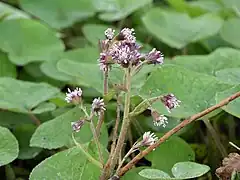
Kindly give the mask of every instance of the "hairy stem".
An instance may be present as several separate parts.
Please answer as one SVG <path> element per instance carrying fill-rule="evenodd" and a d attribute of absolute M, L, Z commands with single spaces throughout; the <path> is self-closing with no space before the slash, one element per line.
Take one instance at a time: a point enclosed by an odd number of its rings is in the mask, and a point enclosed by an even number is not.
<path fill-rule="evenodd" d="M 217 133 L 209 121 L 209 119 L 203 119 L 203 121 L 205 125 L 210 133 L 215 143 L 223 158 L 227 156 L 227 152 L 223 145 L 222 144 L 219 138 Z"/>
<path fill-rule="evenodd" d="M 92 157 L 84 148 L 80 143 L 78 143 L 74 137 L 73 132 L 72 134 L 72 138 L 75 144 L 79 147 L 82 152 L 88 159 L 88 160 L 97 166 L 101 168 L 102 168 L 102 167 L 101 163 Z"/>
<path fill-rule="evenodd" d="M 102 111 L 99 117 L 98 123 L 96 129 L 97 136 L 101 135 L 100 134 L 100 131 L 103 123 L 104 121 L 104 111 Z M 108 79 L 109 73 L 108 75 L 109 70 L 108 72 L 108 67 L 105 68 L 107 68 L 105 72 L 104 70 L 104 96 L 107 95 L 108 91 Z"/>
<path fill-rule="evenodd" d="M 118 175 L 118 176 L 122 176 L 124 174 L 129 170 L 142 158 L 146 155 L 150 153 L 152 150 L 156 148 L 174 134 L 192 122 L 219 108 L 227 104 L 240 96 L 240 92 L 238 92 L 223 100 L 219 103 L 199 113 L 198 113 L 183 121 L 178 125 L 169 131 L 163 136 L 154 144 L 150 146 L 133 158 L 129 163 L 119 170 Z"/>

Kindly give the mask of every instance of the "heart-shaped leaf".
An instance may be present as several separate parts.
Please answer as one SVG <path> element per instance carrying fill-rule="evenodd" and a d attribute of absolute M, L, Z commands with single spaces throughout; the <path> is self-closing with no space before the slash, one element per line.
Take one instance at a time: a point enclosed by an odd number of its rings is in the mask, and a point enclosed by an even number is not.
<path fill-rule="evenodd" d="M 27 113 L 32 112 L 30 111 L 41 103 L 55 96 L 59 91 L 58 89 L 48 84 L 44 83 L 35 83 L 22 81 L 9 78 L 0 78 L 0 108 L 6 109 L 17 112 Z"/>
<path fill-rule="evenodd" d="M 1 141 L 0 142 L 0 166 L 2 166 L 11 162 L 15 159 L 17 158 L 19 152 L 18 143 L 16 139 L 10 131 L 6 128 L 0 126 L 0 137 Z"/>
<path fill-rule="evenodd" d="M 159 8 L 156 8 L 149 11 L 143 18 L 143 22 L 148 31 L 159 39 L 163 42 L 172 47 L 180 49 L 186 46 L 187 44 L 198 41 L 217 34 L 220 29 L 222 25 L 222 21 L 219 17 L 209 14 L 203 15 L 196 18 L 191 18 L 186 14 L 174 12 L 167 11 Z M 181 25 L 178 24 L 181 22 Z"/>
<path fill-rule="evenodd" d="M 74 0 L 67 0 L 69 1 L 61 0 L 43 0 L 39 1 L 35 0 L 20 0 L 20 4 L 23 9 L 28 12 L 34 15 L 47 23 L 51 26 L 58 29 L 67 27 L 78 21 L 85 19 L 94 15 L 95 11 L 95 8 L 90 0 L 80 0 L 82 1 Z"/>
<path fill-rule="evenodd" d="M 12 20 L 4 21 L 0 23 L 0 27 L 1 31 L 0 36 L 0 49 L 9 54 L 9 59 L 14 63 L 18 65 L 24 65 L 30 62 L 37 61 L 46 61 L 54 59 L 58 57 L 64 50 L 64 46 L 61 40 L 56 37 L 56 33 L 42 24 L 36 21 L 28 19 L 14 19 Z"/>
<path fill-rule="evenodd" d="M 218 81 L 215 77 L 199 73 L 194 72 L 177 66 L 169 65 L 165 65 L 151 73 L 145 84 L 144 84 L 140 90 L 140 95 L 144 98 L 154 97 L 165 94 L 172 93 L 181 101 L 180 106 L 174 109 L 172 113 L 168 113 L 164 105 L 160 102 L 156 102 L 153 106 L 163 114 L 170 116 L 182 118 L 187 117 L 202 111 L 211 106 L 216 104 L 215 99 L 215 94 L 231 87 L 230 85 L 224 84 Z"/>
<path fill-rule="evenodd" d="M 100 173 L 100 168 L 95 165 L 96 164 L 91 163 L 81 151 L 77 146 L 73 147 L 73 148 L 57 153 L 54 155 L 46 159 L 36 166 L 33 170 L 30 175 L 30 180 L 48 179 L 52 179 L 77 180 L 95 179 L 99 179 Z"/>

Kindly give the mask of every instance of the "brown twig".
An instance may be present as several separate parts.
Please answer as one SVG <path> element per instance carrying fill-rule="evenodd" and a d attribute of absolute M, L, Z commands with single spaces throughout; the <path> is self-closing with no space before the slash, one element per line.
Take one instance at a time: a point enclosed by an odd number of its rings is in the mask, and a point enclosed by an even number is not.
<path fill-rule="evenodd" d="M 100 132 L 102 125 L 104 121 L 104 111 L 102 111 L 99 117 L 98 123 L 96 129 L 97 136 L 101 135 L 100 134 Z M 107 95 L 108 91 L 108 67 L 106 67 L 106 71 L 104 71 L 104 96 Z"/>
<path fill-rule="evenodd" d="M 178 125 L 169 131 L 154 144 L 150 146 L 136 156 L 126 165 L 122 168 L 120 170 L 118 173 L 118 175 L 119 177 L 123 175 L 129 170 L 141 159 L 148 154 L 154 149 L 164 142 L 171 136 L 195 120 L 200 118 L 213 111 L 227 104 L 240 96 L 240 92 L 238 92 L 223 100 L 219 103 L 199 113 L 198 113 L 183 121 Z"/>
<path fill-rule="evenodd" d="M 41 125 L 41 122 L 30 110 L 28 114 L 29 116 L 36 125 L 39 126 Z"/>

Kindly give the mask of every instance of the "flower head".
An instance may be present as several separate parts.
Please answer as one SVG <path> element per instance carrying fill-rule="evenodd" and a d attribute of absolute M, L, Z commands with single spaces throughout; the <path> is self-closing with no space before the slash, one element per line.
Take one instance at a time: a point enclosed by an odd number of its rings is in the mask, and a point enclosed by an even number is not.
<path fill-rule="evenodd" d="M 111 29 L 113 28 L 109 28 L 105 31 L 105 35 L 107 39 L 112 40 L 114 36 L 115 30 Z"/>
<path fill-rule="evenodd" d="M 136 41 L 136 37 L 134 36 L 135 34 L 133 27 L 132 29 L 127 28 L 123 28 L 120 33 L 119 35 L 121 40 L 122 39 L 123 39 L 130 43 L 135 43 Z"/>
<path fill-rule="evenodd" d="M 95 98 L 92 103 L 92 111 L 94 112 L 98 115 L 102 112 L 106 110 L 105 107 L 104 100 L 99 98 Z"/>
<path fill-rule="evenodd" d="M 145 57 L 145 58 L 148 62 L 148 64 L 163 64 L 164 56 L 161 52 L 156 50 L 156 48 L 153 48 Z"/>
<path fill-rule="evenodd" d="M 107 54 L 102 52 L 103 53 L 100 53 L 99 63 L 100 69 L 100 70 L 105 71 L 107 70 L 108 63 L 107 62 Z"/>
<path fill-rule="evenodd" d="M 144 146 L 149 146 L 155 143 L 158 139 L 155 134 L 150 132 L 149 130 L 147 133 L 146 131 L 143 135 L 143 140 L 141 141 L 141 145 Z"/>
<path fill-rule="evenodd" d="M 81 128 L 82 128 L 85 123 L 85 121 L 83 120 L 79 120 L 75 122 L 71 122 L 72 129 L 76 132 L 79 132 Z"/>
<path fill-rule="evenodd" d="M 71 91 L 68 87 L 68 93 L 66 93 L 66 97 L 65 100 L 69 103 L 79 104 L 81 100 L 82 92 L 81 88 L 78 88 L 78 87 L 73 91 Z"/>
<path fill-rule="evenodd" d="M 165 129 L 166 125 L 167 123 L 168 125 L 168 118 L 166 116 L 162 115 L 161 115 L 159 116 L 157 117 L 159 118 L 154 119 L 153 124 L 154 122 L 154 126 L 163 126 Z"/>
<path fill-rule="evenodd" d="M 170 114 L 171 110 L 172 109 L 173 109 L 181 105 L 178 104 L 181 102 L 181 101 L 176 98 L 173 94 L 168 94 L 164 96 L 161 98 L 161 100 L 167 109 Z"/>

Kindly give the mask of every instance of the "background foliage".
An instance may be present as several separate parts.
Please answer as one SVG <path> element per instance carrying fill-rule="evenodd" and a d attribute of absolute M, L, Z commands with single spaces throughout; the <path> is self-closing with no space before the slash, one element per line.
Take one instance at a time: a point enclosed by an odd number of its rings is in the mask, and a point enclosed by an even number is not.
<path fill-rule="evenodd" d="M 103 90 L 102 75 L 97 64 L 98 55 L 98 40 L 104 38 L 104 30 L 109 27 L 115 27 L 118 31 L 123 27 L 131 27 L 135 29 L 137 38 L 145 52 L 155 47 L 165 53 L 165 63 L 162 67 L 152 66 L 145 67 L 133 80 L 132 107 L 136 106 L 141 100 L 165 93 L 172 92 L 182 101 L 181 106 L 169 114 L 161 103 L 154 103 L 154 107 L 169 118 L 169 122 L 166 128 L 153 126 L 148 110 L 132 121 L 131 127 L 126 148 L 146 131 L 150 130 L 159 133 L 164 133 L 186 118 L 211 106 L 232 94 L 240 90 L 240 0 L 195 0 L 191 1 L 177 0 L 46 0 L 2 0 L 0 4 L 0 175 L 8 180 L 16 179 L 20 180 L 27 179 L 33 180 L 48 179 L 81 180 L 88 179 L 97 179 L 100 173 L 99 169 L 87 160 L 73 143 L 71 136 L 72 130 L 69 122 L 78 120 L 82 113 L 77 108 L 73 108 L 64 101 L 64 93 L 67 87 L 80 86 L 83 90 L 84 101 L 90 104 L 93 98 L 102 95 Z M 208 171 L 208 167 L 195 164 L 177 164 L 184 161 L 195 161 L 202 164 L 206 164 L 212 169 L 205 178 L 214 177 L 215 170 L 226 153 L 236 151 L 228 145 L 229 140 L 239 144 L 240 116 L 240 99 L 237 100 L 212 113 L 181 131 L 177 137 L 173 137 L 139 163 L 138 167 L 128 172 L 122 179 L 127 180 L 137 180 L 149 178 L 146 174 L 158 175 L 163 173 L 180 178 L 184 176 L 173 167 L 177 167 L 189 169 L 190 165 L 202 169 L 204 173 Z M 103 148 L 107 149 L 112 127 L 114 123 L 116 102 L 113 98 L 108 104 L 105 122 L 101 137 L 101 141 Z M 77 141 L 83 143 L 92 155 L 96 155 L 95 149 L 90 142 L 92 136 L 89 128 L 86 124 L 76 136 Z M 118 83 L 121 79 L 121 73 L 118 68 L 114 67 L 110 75 L 111 83 Z M 140 171 L 147 166 L 152 169 Z M 191 173 L 183 177 L 193 177 Z M 210 120 L 211 124 L 206 124 L 206 120 Z"/>

